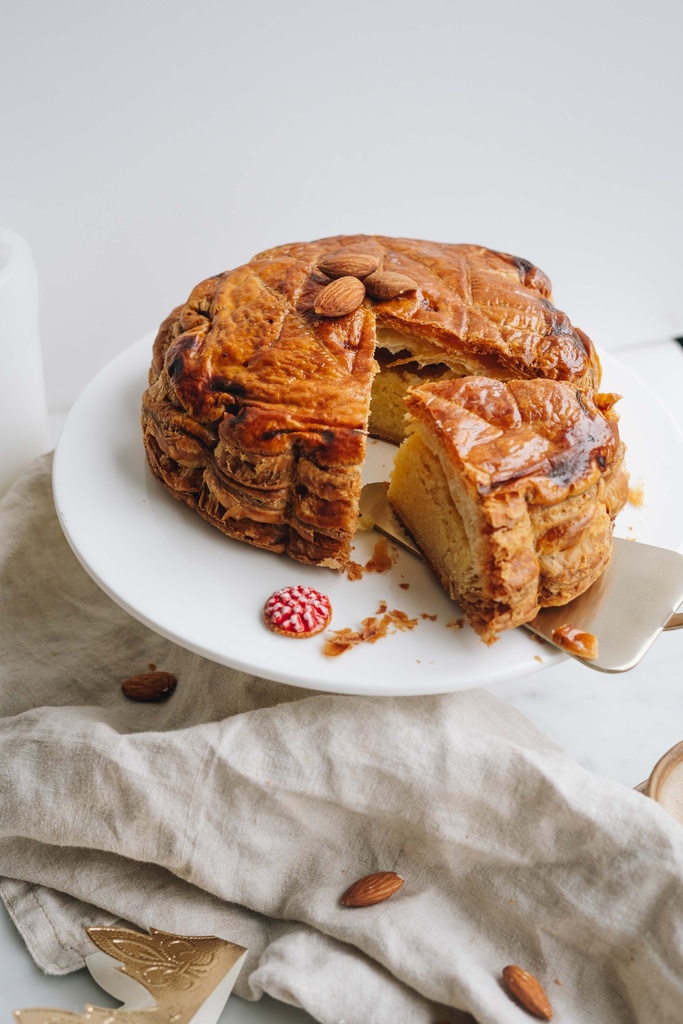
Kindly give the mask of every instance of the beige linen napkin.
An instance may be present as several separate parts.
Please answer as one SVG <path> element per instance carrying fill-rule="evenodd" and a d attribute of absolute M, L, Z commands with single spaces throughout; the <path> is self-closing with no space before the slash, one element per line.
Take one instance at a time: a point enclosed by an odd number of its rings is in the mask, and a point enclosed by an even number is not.
<path fill-rule="evenodd" d="M 38 964 L 51 974 L 76 970 L 91 947 L 81 927 L 122 921 L 184 933 L 220 935 L 251 949 L 236 992 L 251 1000 L 265 993 L 302 1007 L 324 1024 L 428 1024 L 475 1019 L 481 1024 L 514 1024 L 529 1019 L 500 986 L 501 968 L 516 962 L 543 980 L 560 1024 L 679 1024 L 683 1017 L 683 830 L 650 799 L 581 769 L 514 710 L 483 691 L 398 699 L 337 696 L 283 686 L 215 665 L 155 635 L 112 603 L 81 569 L 61 534 L 51 499 L 50 458 L 35 463 L 0 504 L 0 893 Z M 359 876 L 388 868 L 407 879 L 399 894 L 379 906 L 350 910 L 339 905 L 340 893 Z M 151 664 L 178 675 L 177 692 L 163 705 L 134 704 L 121 695 L 120 682 Z"/>

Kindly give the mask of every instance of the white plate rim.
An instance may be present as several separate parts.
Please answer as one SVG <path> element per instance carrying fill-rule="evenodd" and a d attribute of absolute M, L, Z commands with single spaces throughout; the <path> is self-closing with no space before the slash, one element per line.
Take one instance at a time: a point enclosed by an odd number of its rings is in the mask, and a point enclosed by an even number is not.
<path fill-rule="evenodd" d="M 432 623 L 421 623 L 413 633 L 392 635 L 374 645 L 361 645 L 338 658 L 310 657 L 309 646 L 322 638 L 304 641 L 275 638 L 260 622 L 260 608 L 271 592 L 281 586 L 283 558 L 289 582 L 307 582 L 329 593 L 329 575 L 324 582 L 314 582 L 322 571 L 227 539 L 185 506 L 175 503 L 147 469 L 140 436 L 138 451 L 132 447 L 127 457 L 138 459 L 144 473 L 146 496 L 138 489 L 136 500 L 153 504 L 176 521 L 179 506 L 194 534 L 199 523 L 223 556 L 227 545 L 238 545 L 237 562 L 244 568 L 244 558 L 272 559 L 273 586 L 263 587 L 259 606 L 250 608 L 251 621 L 237 645 L 212 642 L 172 614 L 154 586 L 149 600 L 139 581 L 127 584 L 108 555 L 87 532 L 86 522 L 108 512 L 98 487 L 83 490 L 83 467 L 96 476 L 102 466 L 95 461 L 94 440 L 104 440 L 105 471 L 115 466 L 112 437 L 99 435 L 101 420 L 92 413 L 102 411 L 111 418 L 117 408 L 122 437 L 130 443 L 139 432 L 139 418 L 121 417 L 125 387 L 136 381 L 137 404 L 145 387 L 153 337 L 151 333 L 124 349 L 93 378 L 72 407 L 61 433 L 54 458 L 53 492 L 61 526 L 75 555 L 99 587 L 123 609 L 157 633 L 191 651 L 231 668 L 304 688 L 349 694 L 402 696 L 449 692 L 536 673 L 563 660 L 565 656 L 547 645 L 540 647 L 525 630 L 513 630 L 489 649 L 475 639 L 474 656 L 467 628 L 460 634 L 449 631 L 449 646 L 436 670 L 428 671 L 424 659 L 413 657 L 419 648 L 405 638 L 418 638 L 417 643 L 438 643 L 433 636 L 425 637 Z M 610 385 L 610 377 L 628 381 L 630 399 L 637 395 L 636 406 L 645 406 L 650 429 L 654 418 L 656 430 L 683 454 L 683 437 L 662 404 L 629 370 L 608 354 L 602 354 L 605 384 Z M 627 506 L 616 531 L 622 535 L 680 549 L 683 545 L 683 524 L 678 530 L 660 509 L 648 532 L 648 511 Z M 372 586 L 380 577 L 365 577 L 359 584 L 376 593 L 384 587 Z M 113 496 L 124 503 L 129 496 L 124 485 Z M 331 628 L 358 624 L 348 620 L 348 606 L 346 620 L 331 623 Z M 683 496 L 683 481 L 674 484 L 679 505 Z M 412 558 L 401 553 L 398 566 L 410 566 Z M 253 641 L 248 649 L 240 646 L 244 634 Z M 109 517 L 108 529 L 116 528 L 116 512 Z M 368 554 L 369 538 L 359 539 Z M 641 470 L 647 462 L 641 454 L 638 461 Z M 273 640 L 280 645 L 273 656 Z M 83 429 L 89 425 L 96 438 Z"/>

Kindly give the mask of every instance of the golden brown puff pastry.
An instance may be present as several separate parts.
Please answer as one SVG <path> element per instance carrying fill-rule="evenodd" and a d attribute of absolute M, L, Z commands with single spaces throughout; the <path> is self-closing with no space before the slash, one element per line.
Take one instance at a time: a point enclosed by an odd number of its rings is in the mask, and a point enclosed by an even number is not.
<path fill-rule="evenodd" d="M 245 265 L 203 281 L 163 323 L 157 335 L 142 415 L 145 448 L 151 469 L 171 493 L 231 537 L 314 564 L 344 566 L 355 529 L 373 379 L 409 363 L 429 378 L 477 373 L 498 379 L 543 377 L 570 382 L 582 391 L 598 387 L 600 366 L 591 342 L 551 303 L 548 277 L 527 261 L 481 247 L 356 235 L 281 246 L 262 253 Z M 338 251 L 377 255 L 385 270 L 407 274 L 417 287 L 384 302 L 366 297 L 356 310 L 340 317 L 318 316 L 312 307 L 329 280 L 317 267 L 324 258 Z M 380 414 L 374 432 L 400 440 L 402 424 L 383 429 Z M 385 370 L 378 375 L 377 346 L 383 350 Z"/>
<path fill-rule="evenodd" d="M 618 396 L 587 393 L 561 382 L 540 379 L 500 382 L 478 376 L 423 385 L 412 390 L 407 399 L 411 431 L 397 453 L 388 499 L 442 581 L 485 643 L 493 642 L 501 631 L 531 620 L 542 606 L 565 604 L 590 586 L 607 565 L 611 554 L 613 520 L 627 499 L 628 483 L 623 467 L 624 448 L 619 438 L 614 403 Z"/>

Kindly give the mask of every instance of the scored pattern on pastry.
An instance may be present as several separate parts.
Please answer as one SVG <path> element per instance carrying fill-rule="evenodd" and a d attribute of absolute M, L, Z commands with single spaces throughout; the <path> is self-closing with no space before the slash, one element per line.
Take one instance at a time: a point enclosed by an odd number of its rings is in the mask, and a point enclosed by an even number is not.
<path fill-rule="evenodd" d="M 628 497 L 628 480 L 623 468 L 624 447 L 619 438 L 614 395 L 579 391 L 566 383 L 541 379 L 505 382 L 473 377 L 430 383 L 413 389 L 407 399 L 410 416 L 409 435 L 397 452 L 388 495 L 391 504 L 448 591 L 485 642 L 493 642 L 502 631 L 532 620 L 541 607 L 564 605 L 589 587 L 605 568 L 611 555 L 613 521 Z"/>
<path fill-rule="evenodd" d="M 544 377 L 569 381 L 581 390 L 597 387 L 601 370 L 591 342 L 551 303 L 548 277 L 527 261 L 480 247 L 358 235 L 280 246 L 257 255 L 250 263 L 203 281 L 163 323 L 155 340 L 148 387 L 143 398 L 142 418 L 145 447 L 151 470 L 173 494 L 230 537 L 310 563 L 335 567 L 346 565 L 355 529 L 373 382 L 376 388 L 371 432 L 398 441 L 402 416 L 401 392 L 422 375 L 449 378 L 475 373 L 500 379 Z M 377 256 L 383 272 L 407 275 L 417 288 L 384 301 L 367 296 L 355 310 L 340 317 L 323 317 L 313 311 L 317 296 L 331 281 L 317 267 L 325 257 L 341 251 Z M 387 401 L 377 385 L 385 380 L 391 384 Z M 401 409 L 382 416 L 383 404 Z"/>

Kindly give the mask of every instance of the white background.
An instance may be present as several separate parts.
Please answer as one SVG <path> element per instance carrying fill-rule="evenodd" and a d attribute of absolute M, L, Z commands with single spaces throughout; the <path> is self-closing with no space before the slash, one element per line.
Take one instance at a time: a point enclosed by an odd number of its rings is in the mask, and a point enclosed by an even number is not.
<path fill-rule="evenodd" d="M 683 163 L 683 5 L 677 0 L 575 0 L 571 3 L 439 0 L 344 0 L 241 0 L 118 0 L 110 3 L 87 0 L 4 0 L 0 13 L 0 222 L 26 237 L 36 257 L 42 293 L 42 334 L 50 409 L 65 410 L 101 365 L 160 322 L 201 278 L 245 261 L 266 246 L 342 232 L 373 232 L 484 244 L 526 257 L 545 269 L 554 281 L 556 301 L 598 344 L 607 347 L 683 332 L 683 205 L 680 198 Z"/>
<path fill-rule="evenodd" d="M 329 2 L 322 0 L 187 0 L 5 0 L 0 5 L 0 224 L 24 235 L 33 250 L 41 288 L 41 331 L 49 406 L 58 421 L 98 369 L 160 322 L 202 278 L 245 261 L 266 246 L 338 233 L 366 232 L 479 243 L 515 253 L 540 265 L 555 283 L 555 300 L 602 348 L 631 349 L 627 360 L 682 418 L 683 357 L 676 346 L 655 341 L 683 332 L 683 3 L 679 0 L 526 0 L 397 0 Z M 683 700 L 680 681 L 683 635 L 662 636 L 640 667 L 623 677 L 602 677 L 572 662 L 496 689 L 587 767 L 633 786 L 647 776 L 656 759 L 683 736 Z M 92 995 L 87 978 L 40 979 L 14 931 L 0 914 L 3 979 L 0 1011 L 42 1002 L 78 1009 Z M 295 1020 L 270 1005 L 248 1008 L 232 999 L 225 1014 L 229 1020 Z"/>

